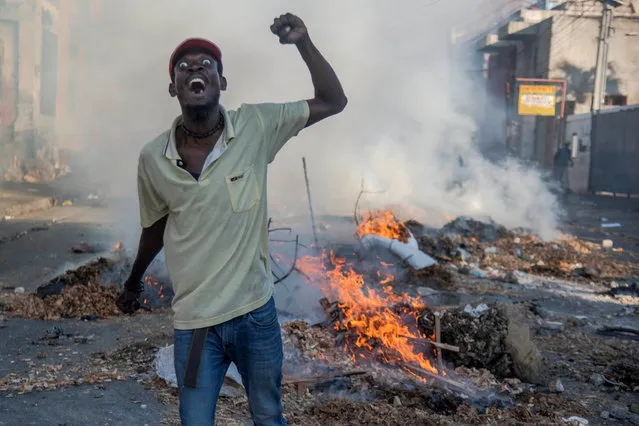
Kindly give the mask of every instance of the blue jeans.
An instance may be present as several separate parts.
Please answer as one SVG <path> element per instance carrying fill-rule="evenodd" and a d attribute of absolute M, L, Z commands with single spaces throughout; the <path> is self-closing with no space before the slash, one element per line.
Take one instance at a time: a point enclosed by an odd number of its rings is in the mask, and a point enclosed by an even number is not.
<path fill-rule="evenodd" d="M 265 305 L 245 315 L 209 328 L 202 355 L 196 389 L 183 386 L 186 365 L 192 340 L 193 330 L 174 330 L 174 348 L 175 368 L 178 382 L 181 424 L 185 426 L 211 426 L 215 424 L 215 413 L 217 400 L 228 368 L 232 361 L 236 365 L 247 393 L 251 417 L 256 426 L 287 426 L 282 413 L 281 390 L 283 351 L 279 323 L 274 300 L 272 297 Z"/>

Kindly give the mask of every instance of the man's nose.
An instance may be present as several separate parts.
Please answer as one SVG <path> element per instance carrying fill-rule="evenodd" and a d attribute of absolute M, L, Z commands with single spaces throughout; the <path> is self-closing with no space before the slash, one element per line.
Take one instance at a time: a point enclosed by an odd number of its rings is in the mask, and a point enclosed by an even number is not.
<path fill-rule="evenodd" d="M 189 71 L 192 72 L 196 72 L 204 70 L 204 67 L 200 64 L 196 63 L 189 65 Z"/>

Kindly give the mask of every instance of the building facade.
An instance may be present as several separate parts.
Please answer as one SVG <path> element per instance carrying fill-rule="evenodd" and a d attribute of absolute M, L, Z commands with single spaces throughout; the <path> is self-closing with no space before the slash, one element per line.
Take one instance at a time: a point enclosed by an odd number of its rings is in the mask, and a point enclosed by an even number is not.
<path fill-rule="evenodd" d="M 0 179 L 13 181 L 26 179 L 31 181 L 50 180 L 61 171 L 57 153 L 59 140 L 64 136 L 64 130 L 73 112 L 75 79 L 79 76 L 73 70 L 74 59 L 78 56 L 79 40 L 72 37 L 73 22 L 80 21 L 91 12 L 90 3 L 84 0 L 0 0 Z"/>
<path fill-rule="evenodd" d="M 527 160 L 532 160 L 545 167 L 551 167 L 556 149 L 564 138 L 565 122 L 552 117 L 530 116 L 517 116 L 516 78 L 526 78 L 566 80 L 565 116 L 586 113 L 591 109 L 595 70 L 603 5 L 600 0 L 577 0 L 543 4 L 518 11 L 513 17 L 487 36 L 480 50 L 485 56 L 487 95 L 491 102 L 485 121 L 486 126 L 494 132 L 496 128 L 506 147 L 515 155 Z M 614 9 L 613 32 L 609 39 L 608 71 L 603 109 L 639 103 L 639 32 L 639 1 L 631 0 Z M 589 140 L 582 140 L 582 149 L 587 149 Z"/>

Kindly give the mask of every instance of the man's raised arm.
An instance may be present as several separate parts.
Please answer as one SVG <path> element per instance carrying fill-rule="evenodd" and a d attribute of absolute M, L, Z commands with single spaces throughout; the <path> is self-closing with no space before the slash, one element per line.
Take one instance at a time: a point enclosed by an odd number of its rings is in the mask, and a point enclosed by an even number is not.
<path fill-rule="evenodd" d="M 304 22 L 297 16 L 287 13 L 274 20 L 271 31 L 278 36 L 281 44 L 295 44 L 309 69 L 314 87 L 315 97 L 308 101 L 310 113 L 306 127 L 340 112 L 346 107 L 347 99 L 340 82 L 333 69 L 312 42 Z"/>

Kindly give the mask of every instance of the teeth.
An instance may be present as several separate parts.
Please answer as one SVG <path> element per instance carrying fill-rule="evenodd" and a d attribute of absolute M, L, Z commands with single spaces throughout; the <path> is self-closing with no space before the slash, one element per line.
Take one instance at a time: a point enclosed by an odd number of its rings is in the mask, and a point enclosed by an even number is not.
<path fill-rule="evenodd" d="M 193 79 L 189 82 L 189 87 L 194 87 L 192 86 L 196 83 L 199 83 L 203 85 L 204 86 L 205 84 L 204 80 L 201 78 L 197 78 L 197 77 Z"/>

